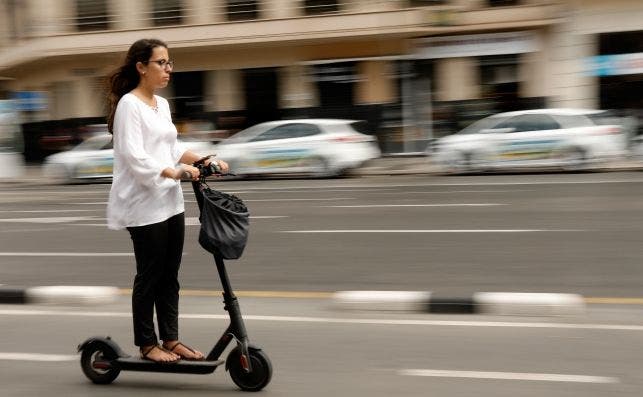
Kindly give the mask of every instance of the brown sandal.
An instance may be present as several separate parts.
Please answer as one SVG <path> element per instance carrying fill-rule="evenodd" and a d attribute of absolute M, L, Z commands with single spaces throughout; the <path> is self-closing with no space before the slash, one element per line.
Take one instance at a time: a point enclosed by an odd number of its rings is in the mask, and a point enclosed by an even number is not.
<path fill-rule="evenodd" d="M 178 346 L 182 346 L 183 347 L 194 354 L 198 353 L 192 348 L 182 343 L 177 341 L 169 350 L 169 352 L 179 355 L 182 359 L 190 361 L 201 361 L 206 360 L 204 356 L 198 358 L 185 356 L 177 352 L 175 352 L 175 350 Z"/>
<path fill-rule="evenodd" d="M 154 345 L 148 349 L 144 352 L 142 348 L 140 349 L 142 359 L 151 361 L 155 363 L 164 364 L 170 364 L 178 362 L 181 358 L 181 357 L 176 358 L 178 359 L 166 361 L 164 360 L 157 360 L 153 359 L 148 356 L 153 350 L 158 349 L 164 352 L 169 353 L 171 352 L 158 345 Z"/>

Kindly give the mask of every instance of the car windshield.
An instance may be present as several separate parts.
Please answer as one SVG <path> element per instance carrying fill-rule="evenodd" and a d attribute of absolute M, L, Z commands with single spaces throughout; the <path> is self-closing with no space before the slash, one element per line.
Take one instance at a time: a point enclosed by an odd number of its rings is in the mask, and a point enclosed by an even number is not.
<path fill-rule="evenodd" d="M 505 117 L 491 116 L 493 117 L 488 117 L 477 121 L 473 123 L 461 130 L 458 134 L 470 134 L 479 133 L 481 130 L 493 128 L 501 122 L 505 120 Z"/>
<path fill-rule="evenodd" d="M 238 132 L 232 136 L 222 141 L 220 144 L 230 144 L 244 142 L 258 135 L 263 132 L 268 128 L 264 125 L 258 124 Z"/>
<path fill-rule="evenodd" d="M 111 148 L 109 144 L 110 144 L 112 139 L 110 134 L 110 136 L 97 136 L 89 138 L 84 141 L 73 148 L 72 150 L 77 151 L 99 150 Z"/>

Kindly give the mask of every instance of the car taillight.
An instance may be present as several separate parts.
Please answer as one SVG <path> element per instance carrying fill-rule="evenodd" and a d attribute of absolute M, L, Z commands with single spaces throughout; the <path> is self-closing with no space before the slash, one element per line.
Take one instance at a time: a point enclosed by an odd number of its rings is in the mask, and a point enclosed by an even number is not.
<path fill-rule="evenodd" d="M 608 135 L 619 134 L 621 133 L 621 129 L 619 127 L 613 126 L 608 126 L 610 127 L 605 127 L 600 129 L 598 132 L 599 134 L 604 135 Z"/>

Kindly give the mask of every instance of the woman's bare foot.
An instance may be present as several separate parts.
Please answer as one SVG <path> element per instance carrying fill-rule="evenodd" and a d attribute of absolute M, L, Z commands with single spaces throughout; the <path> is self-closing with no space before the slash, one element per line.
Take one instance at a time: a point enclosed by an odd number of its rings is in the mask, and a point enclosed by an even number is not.
<path fill-rule="evenodd" d="M 174 353 L 168 351 L 158 345 L 153 345 L 149 346 L 145 346 L 140 348 L 141 356 L 144 359 L 160 363 L 172 363 L 180 360 L 180 356 Z"/>
<path fill-rule="evenodd" d="M 164 341 L 163 347 L 169 351 L 179 356 L 183 359 L 190 360 L 204 360 L 204 354 L 197 350 L 195 350 L 188 346 L 178 341 L 174 340 L 175 341 Z"/>

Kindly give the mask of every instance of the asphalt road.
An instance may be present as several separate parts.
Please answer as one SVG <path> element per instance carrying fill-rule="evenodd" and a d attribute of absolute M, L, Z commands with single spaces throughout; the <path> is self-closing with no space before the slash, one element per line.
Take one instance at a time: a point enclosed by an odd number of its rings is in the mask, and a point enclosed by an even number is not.
<path fill-rule="evenodd" d="M 331 180 L 230 181 L 218 183 L 218 187 L 244 198 L 251 210 L 251 235 L 243 258 L 228 262 L 232 280 L 237 289 L 271 291 L 330 291 L 350 289 L 401 290 L 415 289 L 447 294 L 491 291 L 568 292 L 598 297 L 641 297 L 643 214 L 643 173 L 590 173 L 584 174 L 515 175 L 452 177 L 420 176 L 377 177 Z M 105 225 L 105 205 L 109 185 L 44 186 L 0 185 L 0 246 L 2 283 L 9 285 L 111 285 L 129 288 L 134 270 L 131 244 L 127 231 L 109 231 Z M 184 289 L 213 289 L 219 284 L 211 256 L 197 244 L 198 226 L 196 205 L 189 185 L 185 184 L 188 226 L 181 280 Z"/>
<path fill-rule="evenodd" d="M 264 348 L 274 364 L 274 379 L 261 395 L 274 396 L 554 396 L 638 396 L 643 394 L 643 377 L 639 372 L 643 341 L 643 321 L 637 299 L 640 295 L 641 220 L 643 173 L 598 173 L 588 174 L 516 175 L 451 177 L 409 176 L 329 180 L 222 181 L 218 186 L 245 199 L 253 212 L 251 239 L 243 259 L 229 262 L 230 276 L 238 291 L 251 340 Z M 124 373 L 110 386 L 94 386 L 82 376 L 74 347 L 88 336 L 108 334 L 133 354 L 129 297 L 126 292 L 114 304 L 92 307 L 68 306 L 0 305 L 0 380 L 3 396 L 32 396 L 53 393 L 66 396 L 161 396 L 240 395 L 228 375 L 218 369 L 214 376 Z M 63 186 L 14 185 L 0 185 L 0 283 L 8 285 L 112 285 L 128 288 L 132 277 L 133 261 L 128 233 L 105 230 L 104 203 L 109 185 Z M 586 314 L 572 317 L 506 317 L 338 311 L 319 293 L 345 289 L 421 289 L 447 294 L 481 291 L 574 292 L 597 298 L 615 297 L 616 304 L 590 305 Z M 219 298 L 206 292 L 219 288 L 211 258 L 196 244 L 197 226 L 189 226 L 181 280 L 187 295 L 181 298 L 181 332 L 184 340 L 206 352 L 227 325 Z M 197 215 L 192 194 L 186 192 L 190 224 Z"/>

